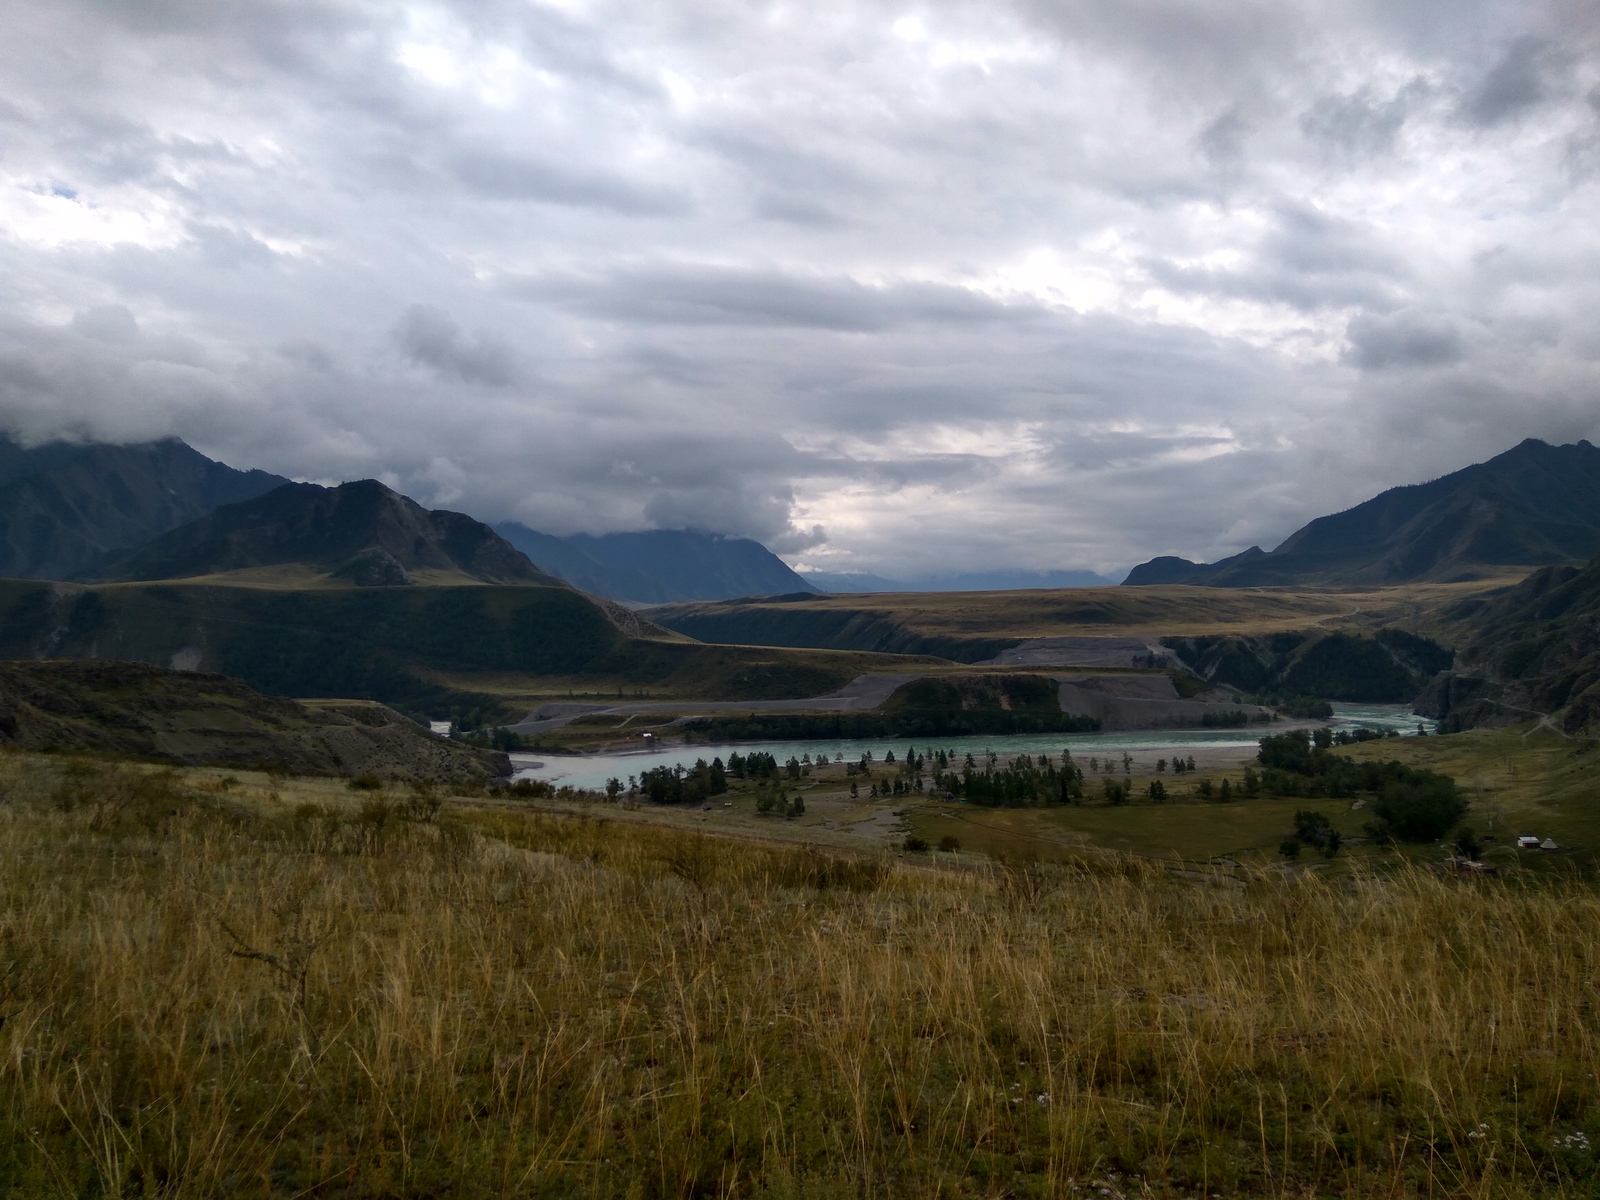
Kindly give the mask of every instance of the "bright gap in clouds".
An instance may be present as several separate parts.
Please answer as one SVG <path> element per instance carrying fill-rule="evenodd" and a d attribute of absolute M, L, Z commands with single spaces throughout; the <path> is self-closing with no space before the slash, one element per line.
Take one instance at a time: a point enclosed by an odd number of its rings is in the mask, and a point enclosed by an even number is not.
<path fill-rule="evenodd" d="M 0 411 L 26 436 L 183 437 L 228 461 L 318 480 L 380 475 L 421 499 L 559 532 L 686 525 L 763 538 L 797 562 L 898 576 L 999 568 L 1115 570 L 1160 552 L 1208 558 L 1276 541 L 1309 518 L 1491 455 L 1530 435 L 1559 441 L 1596 435 L 1600 59 L 1583 9 L 1561 4 L 1240 5 L 1081 3 L 772 6 L 547 4 L 105 6 L 81 0 L 14 4 L 0 66 Z"/>

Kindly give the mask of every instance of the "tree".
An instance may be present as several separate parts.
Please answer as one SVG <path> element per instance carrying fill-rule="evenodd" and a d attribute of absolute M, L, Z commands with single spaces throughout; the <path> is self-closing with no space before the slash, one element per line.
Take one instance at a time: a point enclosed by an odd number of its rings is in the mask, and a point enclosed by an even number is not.
<path fill-rule="evenodd" d="M 1294 816 L 1296 838 L 1301 842 L 1314 846 L 1327 857 L 1335 857 L 1342 843 L 1342 838 L 1327 816 L 1320 811 L 1300 810 Z"/>
<path fill-rule="evenodd" d="M 1152 802 L 1160 803 L 1165 801 L 1167 795 L 1164 783 L 1160 780 L 1152 780 L 1149 785 L 1149 796 Z"/>
<path fill-rule="evenodd" d="M 1399 839 L 1416 842 L 1434 841 L 1458 824 L 1465 810 L 1465 805 L 1458 794 L 1453 780 L 1442 775 L 1430 779 L 1414 782 L 1403 782 L 1397 779 L 1388 782 L 1374 807 L 1375 814 Z"/>

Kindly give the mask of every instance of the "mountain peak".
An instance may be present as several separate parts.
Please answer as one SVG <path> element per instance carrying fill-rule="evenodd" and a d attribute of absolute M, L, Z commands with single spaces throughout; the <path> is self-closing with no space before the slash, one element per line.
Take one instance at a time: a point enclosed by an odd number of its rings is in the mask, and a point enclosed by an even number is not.
<path fill-rule="evenodd" d="M 1586 441 L 1555 446 L 1532 437 L 1491 459 L 1424 483 L 1395 487 L 1347 510 L 1312 520 L 1268 554 L 1256 549 L 1207 565 L 1179 559 L 1156 559 L 1132 569 L 1125 584 L 1189 583 L 1213 586 L 1382 586 L 1417 581 L 1448 581 L 1481 578 L 1506 570 L 1590 557 L 1600 551 L 1600 451 Z"/>
<path fill-rule="evenodd" d="M 226 505 L 131 552 L 111 558 L 100 574 L 114 580 L 147 580 L 192 577 L 287 565 L 305 566 L 334 580 L 357 586 L 399 586 L 414 582 L 421 572 L 440 582 L 552 582 L 531 561 L 487 526 L 463 514 L 442 510 L 430 511 L 376 480 L 364 479 L 331 487 L 293 482 L 241 504 Z"/>

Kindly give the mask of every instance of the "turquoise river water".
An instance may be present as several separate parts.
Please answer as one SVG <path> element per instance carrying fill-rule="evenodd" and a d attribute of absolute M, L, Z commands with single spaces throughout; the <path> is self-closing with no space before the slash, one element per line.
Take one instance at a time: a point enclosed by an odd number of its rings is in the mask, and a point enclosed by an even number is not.
<path fill-rule="evenodd" d="M 772 753 L 781 764 L 791 757 L 856 762 L 868 751 L 878 763 L 890 749 L 900 757 L 914 740 L 920 750 L 929 745 L 960 755 L 994 753 L 1005 759 L 1022 753 L 1059 755 L 1066 748 L 1077 758 L 1186 753 L 1253 748 L 1265 733 L 1286 728 L 1284 724 L 1224 730 L 1150 731 L 1102 733 L 949 737 L 938 739 L 829 739 L 712 744 L 700 743 L 585 755 L 512 754 L 517 778 L 536 779 L 583 789 L 601 789 L 613 776 L 626 784 L 630 777 L 657 766 L 692 766 L 695 760 L 756 752 Z M 1414 736 L 1420 726 L 1429 725 L 1403 705 L 1334 704 L 1333 729 L 1364 727 Z"/>

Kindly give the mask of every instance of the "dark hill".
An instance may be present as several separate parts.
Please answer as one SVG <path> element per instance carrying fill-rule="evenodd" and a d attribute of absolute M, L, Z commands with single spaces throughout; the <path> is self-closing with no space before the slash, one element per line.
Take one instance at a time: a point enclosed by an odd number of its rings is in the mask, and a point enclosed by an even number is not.
<path fill-rule="evenodd" d="M 212 460 L 175 438 L 127 446 L 55 442 L 28 449 L 6 435 L 0 435 L 0 576 L 14 578 L 71 579 L 93 568 L 110 552 L 137 546 L 223 505 L 247 500 L 288 482 L 264 471 L 239 471 Z"/>
<path fill-rule="evenodd" d="M 1457 614 L 1469 618 L 1480 631 L 1458 652 L 1455 670 L 1437 680 L 1418 707 L 1444 720 L 1446 729 L 1463 729 L 1478 725 L 1515 723 L 1541 716 L 1554 716 L 1567 732 L 1600 732 L 1600 557 L 1583 566 L 1564 564 L 1543 568 L 1496 598 L 1469 602 L 1477 611 Z"/>
<path fill-rule="evenodd" d="M 563 692 L 577 679 L 591 679 L 608 691 L 623 684 L 649 688 L 657 695 L 726 699 L 797 698 L 831 692 L 877 664 L 854 654 L 703 645 L 669 634 L 616 605 L 586 595 L 563 583 L 370 588 L 228 586 L 209 580 L 73 586 L 37 581 L 0 580 L 0 660 L 80 658 L 135 661 L 225 674 L 267 694 L 297 697 L 350 697 L 380 701 L 418 719 L 453 719 L 464 728 L 515 721 L 528 711 L 504 700 L 507 677 L 560 676 Z"/>
<path fill-rule="evenodd" d="M 1347 511 L 1313 520 L 1268 554 L 1256 547 L 1217 563 L 1200 564 L 1173 557 L 1156 558 L 1133 569 L 1124 582 L 1131 585 L 1180 583 L 1227 587 L 1290 585 L 1379 586 L 1418 581 L 1450 581 L 1483 578 L 1506 568 L 1585 559 L 1600 552 L 1600 451 L 1586 441 L 1556 447 L 1530 438 L 1502 455 L 1424 484 L 1395 488 Z"/>
<path fill-rule="evenodd" d="M 218 675 L 177 672 L 136 662 L 58 661 L 0 662 L 0 744 L 24 750 L 111 754 L 189 765 L 209 765 L 278 770 L 294 774 L 350 775 L 372 773 L 381 777 L 456 782 L 510 775 L 510 764 L 505 755 L 474 749 L 431 734 L 388 707 L 354 702 L 306 704 L 260 695 L 241 682 Z"/>
<path fill-rule="evenodd" d="M 1371 636 L 1343 632 L 1289 631 L 1259 636 L 1222 635 L 1161 639 L 1186 666 L 1210 683 L 1229 686 L 1242 692 L 1286 698 L 1309 697 L 1358 703 L 1401 703 L 1413 700 L 1452 660 L 1451 651 L 1429 640 L 1398 629 L 1381 629 Z"/>
<path fill-rule="evenodd" d="M 586 591 L 612 599 L 648 604 L 818 591 L 760 543 L 753 540 L 685 530 L 661 530 L 561 537 L 538 532 L 514 522 L 494 526 L 497 532 L 549 571 Z"/>
<path fill-rule="evenodd" d="M 417 572 L 442 572 L 465 581 L 496 583 L 553 583 L 523 554 L 485 525 L 461 513 L 428 510 L 372 479 L 329 488 L 292 482 L 244 503 L 224 506 L 133 551 L 110 558 L 97 573 L 102 579 L 129 581 L 187 578 L 296 563 L 326 573 L 334 580 L 360 586 L 391 586 L 413 583 Z"/>

